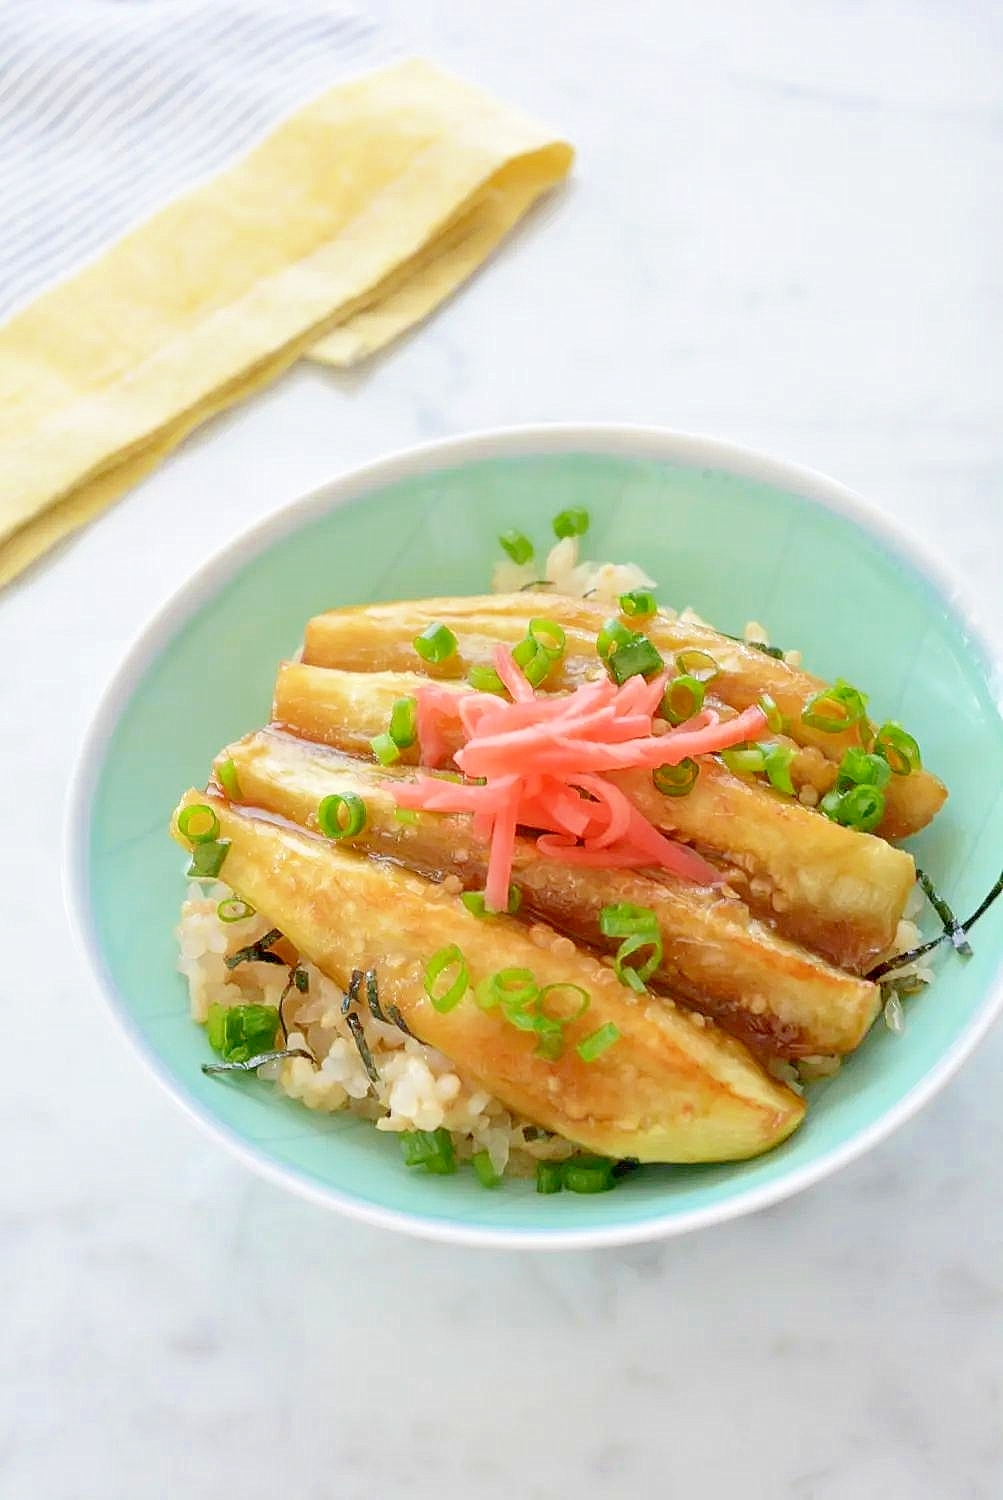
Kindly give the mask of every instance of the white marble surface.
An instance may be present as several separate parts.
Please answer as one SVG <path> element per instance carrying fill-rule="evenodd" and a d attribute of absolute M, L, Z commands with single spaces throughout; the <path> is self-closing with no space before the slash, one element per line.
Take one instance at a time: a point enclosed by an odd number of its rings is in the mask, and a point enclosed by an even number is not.
<path fill-rule="evenodd" d="M 1003 629 L 997 553 L 1003 539 L 1000 352 L 1003 21 L 994 0 L 696 3 L 509 0 L 490 9 L 461 0 L 428 0 L 419 10 L 393 0 L 420 47 L 561 124 L 581 150 L 577 179 L 446 312 L 366 373 L 343 381 L 309 368 L 204 432 L 114 512 L 0 599 L 0 643 L 7 722 L 3 798 L 7 1046 L 14 1060 L 0 1080 L 0 1494 L 13 1500 L 135 1500 L 163 1496 L 533 1500 L 742 1494 L 745 1500 L 996 1500 L 1003 1492 L 1002 1031 L 922 1117 L 841 1176 L 771 1212 L 682 1240 L 628 1251 L 542 1257 L 431 1247 L 342 1222 L 259 1181 L 202 1138 L 148 1080 L 81 975 L 62 920 L 57 868 L 63 788 L 93 702 L 130 638 L 202 553 L 334 471 L 421 438 L 536 419 L 634 419 L 723 434 L 831 472 L 907 520 L 968 573 L 988 621 Z"/>

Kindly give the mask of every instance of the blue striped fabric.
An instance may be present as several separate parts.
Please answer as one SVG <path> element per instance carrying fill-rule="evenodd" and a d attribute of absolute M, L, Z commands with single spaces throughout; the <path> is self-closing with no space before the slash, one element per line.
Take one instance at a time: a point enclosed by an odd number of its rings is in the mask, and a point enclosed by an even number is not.
<path fill-rule="evenodd" d="M 308 0 L 0 0 L 0 201 L 3 205 L 3 233 L 0 237 L 0 319 L 88 259 L 158 207 L 243 152 L 284 115 L 344 77 L 387 61 L 391 56 L 373 0 L 363 13 L 347 4 Z"/>

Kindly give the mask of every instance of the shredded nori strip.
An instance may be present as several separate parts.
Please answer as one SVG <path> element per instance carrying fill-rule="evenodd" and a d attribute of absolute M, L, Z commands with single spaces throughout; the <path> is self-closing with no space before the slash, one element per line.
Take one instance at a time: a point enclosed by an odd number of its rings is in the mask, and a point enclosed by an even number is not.
<path fill-rule="evenodd" d="M 727 638 L 757 650 L 777 660 L 785 660 L 785 653 L 783 649 L 758 641 L 748 641 L 742 637 L 723 632 L 719 632 Z"/>
<path fill-rule="evenodd" d="M 228 969 L 233 969 L 243 962 L 261 962 L 282 965 L 283 961 L 279 956 L 267 951 L 283 937 L 280 929 L 272 929 L 255 943 L 239 950 L 225 959 L 225 964 Z"/>
<path fill-rule="evenodd" d="M 405 1021 L 399 1009 L 394 1003 L 387 1007 L 387 1015 L 392 1023 L 408 1036 L 417 1039 Z"/>
<path fill-rule="evenodd" d="M 365 971 L 366 996 L 368 1005 L 371 1013 L 375 1019 L 385 1024 L 391 1024 L 381 1008 L 379 998 L 377 977 L 375 969 L 371 968 Z"/>
<path fill-rule="evenodd" d="M 342 1001 L 341 1010 L 342 1016 L 347 1016 L 353 1005 L 357 1003 L 359 998 L 359 992 L 363 978 L 363 971 L 356 969 L 351 972 L 348 990 Z"/>
<path fill-rule="evenodd" d="M 534 1125 L 528 1125 L 523 1127 L 522 1132 L 524 1141 L 529 1142 L 551 1137 L 553 1133 Z"/>
<path fill-rule="evenodd" d="M 519 591 L 523 592 L 538 588 L 547 587 L 553 587 L 552 581 L 545 579 L 536 579 L 528 582 L 520 587 Z"/>
<path fill-rule="evenodd" d="M 911 963 L 937 948 L 950 936 L 946 930 L 939 936 L 924 943 L 913 949 L 886 960 L 868 973 L 865 977 L 870 980 L 877 980 Z M 966 936 L 1003 891 L 1003 871 L 973 914 L 965 921 L 958 925 Z"/>
<path fill-rule="evenodd" d="M 216 1063 L 202 1063 L 201 1068 L 203 1073 L 209 1076 L 234 1072 L 250 1072 L 267 1063 L 291 1057 L 302 1057 L 314 1063 L 317 1061 L 310 1052 L 299 1048 L 284 1048 L 263 1053 L 244 1061 L 223 1061 Z"/>
<path fill-rule="evenodd" d="M 353 1012 L 347 1015 L 346 1020 L 367 1073 L 372 1083 L 378 1083 L 380 1078 L 365 1036 L 360 1018 Z"/>
<path fill-rule="evenodd" d="M 288 1026 L 284 1016 L 284 1004 L 294 987 L 300 994 L 307 993 L 309 977 L 304 970 L 297 965 L 290 968 L 288 979 L 280 997 L 278 1005 L 278 1019 L 284 1042 L 288 1042 Z M 312 1061 L 317 1062 L 316 1057 L 311 1053 Z"/>
<path fill-rule="evenodd" d="M 639 1160 L 635 1158 L 625 1158 L 617 1161 L 613 1164 L 612 1171 L 613 1178 L 618 1178 L 626 1175 L 638 1169 L 641 1164 Z"/>
<path fill-rule="evenodd" d="M 939 895 L 926 873 L 917 867 L 917 880 L 943 924 L 945 932 L 956 950 L 964 956 L 971 956 L 972 949 L 966 938 L 965 930 L 958 921 L 950 907 Z"/>

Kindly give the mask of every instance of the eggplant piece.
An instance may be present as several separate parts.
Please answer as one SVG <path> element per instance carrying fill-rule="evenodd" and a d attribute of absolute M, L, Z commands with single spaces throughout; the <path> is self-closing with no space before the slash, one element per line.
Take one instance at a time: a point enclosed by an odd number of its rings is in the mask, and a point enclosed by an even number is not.
<path fill-rule="evenodd" d="M 728 877 L 753 911 L 791 939 L 804 944 L 850 972 L 864 973 L 889 950 L 916 875 L 912 856 L 871 835 L 844 828 L 764 786 L 733 774 L 714 757 L 702 757 L 697 783 L 685 797 L 665 797 L 655 789 L 648 774 L 639 771 L 610 775 L 655 825 L 726 863 Z M 368 754 L 370 738 L 385 729 L 396 697 L 416 692 L 423 680 L 415 674 L 389 672 L 366 674 L 287 662 L 279 671 L 274 709 L 276 720 L 302 735 L 354 753 Z M 461 683 L 444 684 L 460 692 Z M 458 735 L 449 748 L 459 748 Z"/>
<path fill-rule="evenodd" d="M 851 1052 L 864 1037 L 881 1003 L 878 986 L 843 972 L 779 936 L 755 919 L 734 895 L 667 877 L 660 881 L 632 871 L 573 867 L 540 854 L 533 838 L 517 838 L 512 879 L 521 892 L 523 912 L 533 913 L 580 941 L 615 953 L 620 939 L 605 937 L 598 921 L 603 907 L 624 902 L 654 910 L 664 943 L 664 959 L 656 979 L 762 1055 L 790 1058 Z M 393 771 L 268 729 L 249 735 L 223 752 L 234 764 L 244 800 L 310 830 L 316 830 L 318 803 L 332 793 L 360 795 L 367 806 L 366 824 L 352 847 L 394 860 L 436 881 L 454 875 L 468 891 L 483 889 L 490 847 L 475 835 L 467 814 L 410 813 L 403 823 L 396 815 L 395 784 L 411 779 L 411 772 Z"/>
<path fill-rule="evenodd" d="M 409 1028 L 512 1109 L 592 1151 L 649 1162 L 727 1161 L 755 1156 L 779 1144 L 801 1123 L 805 1110 L 804 1100 L 769 1076 L 744 1047 L 698 1014 L 676 1007 L 668 999 L 639 996 L 619 983 L 611 969 L 560 936 L 541 946 L 522 923 L 504 916 L 486 922 L 471 915 L 457 896 L 391 864 L 344 851 L 330 842 L 209 794 L 190 791 L 180 806 L 209 801 L 230 844 L 224 877 L 335 983 L 346 987 L 352 969 L 377 968 L 382 1002 L 397 1005 Z M 535 1054 L 536 1036 L 513 1025 L 497 1007 L 485 1010 L 473 999 L 472 989 L 509 966 L 531 970 L 538 985 L 575 983 L 591 996 L 587 1014 L 567 1026 L 564 1049 L 555 1062 Z M 425 968 L 434 954 L 452 944 L 461 949 L 472 990 L 445 1014 L 434 1008 L 424 989 Z M 592 1062 L 584 1061 L 575 1048 L 584 1038 L 610 1023 L 620 1036 Z M 177 828 L 176 814 L 171 833 L 187 847 Z"/>
<path fill-rule="evenodd" d="M 544 685 L 549 689 L 573 686 L 603 671 L 595 651 L 596 635 L 611 611 L 608 607 L 554 593 L 539 592 L 407 601 L 330 612 L 311 619 L 306 627 L 303 660 L 307 663 L 353 670 L 422 670 L 435 678 L 454 679 L 464 675 L 471 664 L 489 661 L 493 647 L 500 641 L 511 646 L 523 638 L 531 618 L 543 616 L 557 621 L 568 634 L 564 661 L 555 665 Z M 809 699 L 828 686 L 823 680 L 705 626 L 683 621 L 660 611 L 640 626 L 671 667 L 682 650 L 701 650 L 712 656 L 719 669 L 711 684 L 711 696 L 739 712 L 756 703 L 762 694 L 770 693 L 788 724 L 789 736 L 801 746 L 814 747 L 828 760 L 838 762 L 845 750 L 862 742 L 861 725 L 835 734 L 804 725 L 800 715 Z M 926 769 L 893 777 L 885 792 L 886 814 L 881 830 L 885 837 L 905 837 L 928 825 L 948 796 L 945 786 Z M 458 652 L 440 667 L 428 669 L 414 650 L 413 640 L 428 624 L 439 621 L 450 625 L 458 639 Z"/>

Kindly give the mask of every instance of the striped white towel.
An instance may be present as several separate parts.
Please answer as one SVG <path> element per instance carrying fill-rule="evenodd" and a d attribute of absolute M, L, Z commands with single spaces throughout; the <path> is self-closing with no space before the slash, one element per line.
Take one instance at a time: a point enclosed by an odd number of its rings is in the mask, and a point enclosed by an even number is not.
<path fill-rule="evenodd" d="M 322 0 L 0 0 L 0 188 L 4 225 L 0 243 L 0 321 L 53 280 L 62 277 L 166 202 L 250 147 L 280 118 L 349 74 L 383 63 L 395 55 L 382 31 L 379 0 L 367 0 L 367 12 Z"/>

